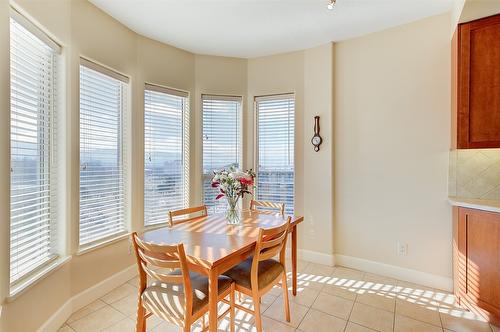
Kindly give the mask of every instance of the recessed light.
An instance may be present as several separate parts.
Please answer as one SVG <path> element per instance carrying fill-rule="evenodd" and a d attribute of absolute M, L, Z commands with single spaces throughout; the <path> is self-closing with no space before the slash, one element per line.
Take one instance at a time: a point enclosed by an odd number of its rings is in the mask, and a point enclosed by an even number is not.
<path fill-rule="evenodd" d="M 329 0 L 328 3 L 327 7 L 329 10 L 333 10 L 335 6 L 336 2 L 336 0 Z"/>

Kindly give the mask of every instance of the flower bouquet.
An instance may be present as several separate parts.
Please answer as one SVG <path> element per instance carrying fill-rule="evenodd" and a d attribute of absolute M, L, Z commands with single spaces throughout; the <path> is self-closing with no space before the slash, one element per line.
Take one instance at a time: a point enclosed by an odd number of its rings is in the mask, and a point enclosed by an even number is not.
<path fill-rule="evenodd" d="M 230 224 L 237 224 L 241 221 L 238 212 L 238 201 L 240 197 L 244 197 L 245 194 L 252 194 L 249 189 L 254 187 L 255 172 L 251 169 L 244 172 L 237 169 L 233 166 L 232 166 L 227 170 L 214 171 L 214 176 L 211 184 L 213 188 L 218 188 L 219 192 L 215 199 L 218 200 L 225 196 L 228 204 L 226 214 L 226 218 Z"/>

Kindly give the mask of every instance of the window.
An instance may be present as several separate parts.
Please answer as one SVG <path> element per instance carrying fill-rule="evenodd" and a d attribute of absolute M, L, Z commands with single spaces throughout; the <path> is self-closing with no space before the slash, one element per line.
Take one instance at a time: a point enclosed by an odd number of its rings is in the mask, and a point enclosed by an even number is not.
<path fill-rule="evenodd" d="M 287 214 L 293 214 L 294 206 L 294 101 L 294 95 L 289 94 L 256 98 L 257 126 L 257 189 L 256 193 L 257 200 L 261 200 L 285 203 L 285 209 Z"/>
<path fill-rule="evenodd" d="M 10 280 L 12 286 L 20 282 L 27 276 L 53 259 L 58 256 L 55 249 L 56 221 L 54 209 L 55 187 L 53 183 L 55 178 L 54 147 L 57 85 L 56 78 L 59 47 L 44 34 L 16 12 L 12 12 L 10 23 L 10 82 L 11 86 L 10 99 L 11 103 L 10 114 L 10 144 L 11 148 L 10 157 L 11 170 L 10 189 Z"/>
<path fill-rule="evenodd" d="M 169 211 L 188 207 L 188 164 L 187 160 L 189 148 L 188 135 L 188 121 L 189 117 L 188 110 L 188 93 L 147 84 L 144 95 L 145 110 L 144 121 L 145 162 L 144 167 L 144 221 L 146 225 L 165 223 Z"/>
<path fill-rule="evenodd" d="M 79 237 L 80 245 L 87 245 L 93 242 L 116 236 L 125 231 L 124 188 L 124 137 L 123 132 L 124 124 L 125 96 L 128 82 L 127 78 L 108 69 L 99 66 L 85 59 L 81 59 L 80 70 L 80 214 Z"/>
<path fill-rule="evenodd" d="M 226 206 L 223 200 L 216 201 L 217 190 L 211 187 L 211 180 L 213 176 L 213 171 L 225 168 L 232 166 L 239 167 L 241 162 L 241 97 L 215 96 L 203 95 L 202 100 L 203 122 L 203 185 L 204 203 L 208 208 L 211 213 L 224 211 Z"/>

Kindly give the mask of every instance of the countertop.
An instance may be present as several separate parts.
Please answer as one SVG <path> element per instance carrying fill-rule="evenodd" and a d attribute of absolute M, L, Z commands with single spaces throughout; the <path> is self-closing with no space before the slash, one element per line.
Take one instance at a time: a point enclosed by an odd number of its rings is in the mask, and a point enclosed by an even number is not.
<path fill-rule="evenodd" d="M 481 210 L 495 212 L 500 213 L 500 201 L 498 200 L 473 199 L 457 197 L 449 197 L 449 201 L 453 206 L 457 206 L 461 207 Z"/>

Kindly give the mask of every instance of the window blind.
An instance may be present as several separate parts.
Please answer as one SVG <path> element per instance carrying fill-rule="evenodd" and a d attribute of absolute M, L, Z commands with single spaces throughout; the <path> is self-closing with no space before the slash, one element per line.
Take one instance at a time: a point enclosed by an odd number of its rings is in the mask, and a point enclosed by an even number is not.
<path fill-rule="evenodd" d="M 202 100 L 203 124 L 203 185 L 204 203 L 207 207 L 210 213 L 221 212 L 225 211 L 226 205 L 223 199 L 216 202 L 215 198 L 218 193 L 217 189 L 211 188 L 211 180 L 213 176 L 213 171 L 218 170 L 232 166 L 239 167 L 241 162 L 241 97 L 235 97 L 203 95 Z"/>
<path fill-rule="evenodd" d="M 123 137 L 126 84 L 126 79 L 121 80 L 119 74 L 114 77 L 106 74 L 108 69 L 99 71 L 97 65 L 87 66 L 88 61 L 82 59 L 80 66 L 80 208 L 79 241 L 80 245 L 84 245 L 116 235 L 125 231 L 124 212 L 124 157 Z"/>
<path fill-rule="evenodd" d="M 257 188 L 256 192 L 257 200 L 261 200 L 285 203 L 285 209 L 287 214 L 293 214 L 294 206 L 294 137 L 295 133 L 294 128 L 295 124 L 294 119 L 294 96 L 290 94 L 285 95 L 281 95 L 256 98 L 257 125 Z"/>
<path fill-rule="evenodd" d="M 54 211 L 52 202 L 55 198 L 54 186 L 53 148 L 56 96 L 57 51 L 26 28 L 26 20 L 21 25 L 16 19 L 10 18 L 10 82 L 11 86 L 10 97 L 11 104 L 10 113 L 11 148 L 10 157 L 11 169 L 10 190 L 10 282 L 13 284 L 56 257 L 55 246 L 56 225 Z"/>
<path fill-rule="evenodd" d="M 144 94 L 145 111 L 144 116 L 144 142 L 145 146 L 144 183 L 144 223 L 148 225 L 166 222 L 168 211 L 184 208 L 188 206 L 188 165 L 187 160 L 188 154 L 188 94 L 183 92 L 147 84 Z"/>

